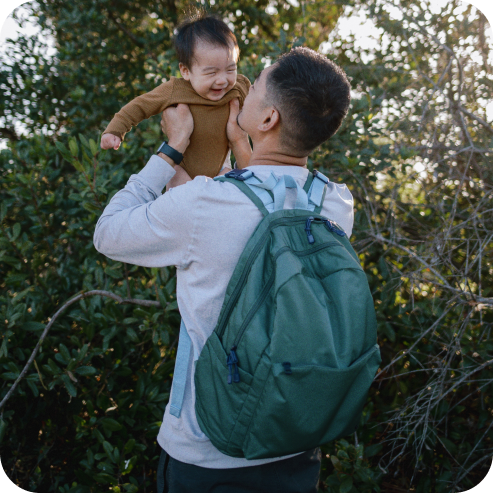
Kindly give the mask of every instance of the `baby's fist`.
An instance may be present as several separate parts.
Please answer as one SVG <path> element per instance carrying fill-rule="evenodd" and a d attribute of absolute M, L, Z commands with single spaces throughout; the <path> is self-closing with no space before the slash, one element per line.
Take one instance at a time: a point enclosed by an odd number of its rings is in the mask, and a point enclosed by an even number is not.
<path fill-rule="evenodd" d="M 120 146 L 121 142 L 120 138 L 114 135 L 110 134 L 104 134 L 101 139 L 101 148 L 104 149 L 108 149 L 112 148 L 116 151 Z"/>

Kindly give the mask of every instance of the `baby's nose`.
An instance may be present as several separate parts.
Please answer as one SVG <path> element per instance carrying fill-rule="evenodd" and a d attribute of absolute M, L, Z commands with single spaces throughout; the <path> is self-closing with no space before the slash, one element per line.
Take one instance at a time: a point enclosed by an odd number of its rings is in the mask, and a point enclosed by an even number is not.
<path fill-rule="evenodd" d="M 216 85 L 223 86 L 228 84 L 228 81 L 226 76 L 224 75 L 219 75 L 216 79 Z"/>

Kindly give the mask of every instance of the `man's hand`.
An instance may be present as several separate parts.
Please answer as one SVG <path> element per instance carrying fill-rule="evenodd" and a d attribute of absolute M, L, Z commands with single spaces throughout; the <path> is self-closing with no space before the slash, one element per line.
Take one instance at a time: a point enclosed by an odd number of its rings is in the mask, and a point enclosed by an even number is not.
<path fill-rule="evenodd" d="M 179 104 L 175 107 L 168 107 L 162 114 L 161 126 L 162 130 L 168 137 L 168 144 L 177 151 L 183 154 L 191 141 L 189 140 L 194 128 L 194 124 L 193 117 L 187 104 Z"/>
<path fill-rule="evenodd" d="M 121 142 L 120 138 L 114 135 L 110 134 L 104 134 L 101 139 L 101 148 L 105 150 L 108 149 L 112 148 L 116 151 L 120 146 Z"/>
<path fill-rule="evenodd" d="M 229 104 L 230 110 L 229 118 L 227 124 L 227 137 L 230 144 L 230 147 L 234 147 L 235 145 L 248 139 L 246 132 L 241 129 L 238 125 L 237 121 L 237 117 L 240 111 L 239 106 L 239 102 L 238 98 L 232 99 Z"/>
<path fill-rule="evenodd" d="M 240 128 L 237 122 L 237 117 L 239 113 L 239 102 L 237 98 L 230 101 L 230 113 L 227 125 L 227 136 L 229 144 L 236 159 L 236 167 L 240 169 L 244 168 L 248 165 L 252 152 L 247 133 Z"/>

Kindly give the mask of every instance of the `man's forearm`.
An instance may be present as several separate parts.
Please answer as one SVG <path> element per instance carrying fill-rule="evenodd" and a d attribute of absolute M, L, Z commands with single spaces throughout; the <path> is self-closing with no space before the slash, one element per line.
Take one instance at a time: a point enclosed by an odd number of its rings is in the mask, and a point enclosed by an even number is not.
<path fill-rule="evenodd" d="M 247 136 L 246 138 L 231 144 L 231 150 L 235 157 L 236 161 L 236 168 L 242 169 L 248 166 L 252 154 L 252 150 Z"/>

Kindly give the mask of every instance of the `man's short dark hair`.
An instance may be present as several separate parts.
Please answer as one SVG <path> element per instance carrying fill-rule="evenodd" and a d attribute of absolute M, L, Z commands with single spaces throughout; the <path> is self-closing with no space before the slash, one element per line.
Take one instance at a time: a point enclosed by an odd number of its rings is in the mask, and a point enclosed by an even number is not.
<path fill-rule="evenodd" d="M 350 100 L 350 84 L 344 71 L 336 64 L 326 57 L 308 48 L 298 47 L 283 55 L 278 59 L 274 67 L 268 74 L 268 78 L 266 82 L 267 94 L 267 104 L 273 104 L 279 112 L 281 120 L 281 145 L 295 154 L 306 156 L 322 143 L 336 133 L 348 111 Z"/>
<path fill-rule="evenodd" d="M 213 45 L 229 48 L 233 47 L 238 51 L 238 44 L 234 34 L 223 20 L 208 13 L 204 10 L 199 10 L 195 14 L 188 17 L 178 26 L 176 36 L 174 42 L 178 60 L 190 70 L 193 63 L 194 52 L 198 40 L 209 43 Z"/>

